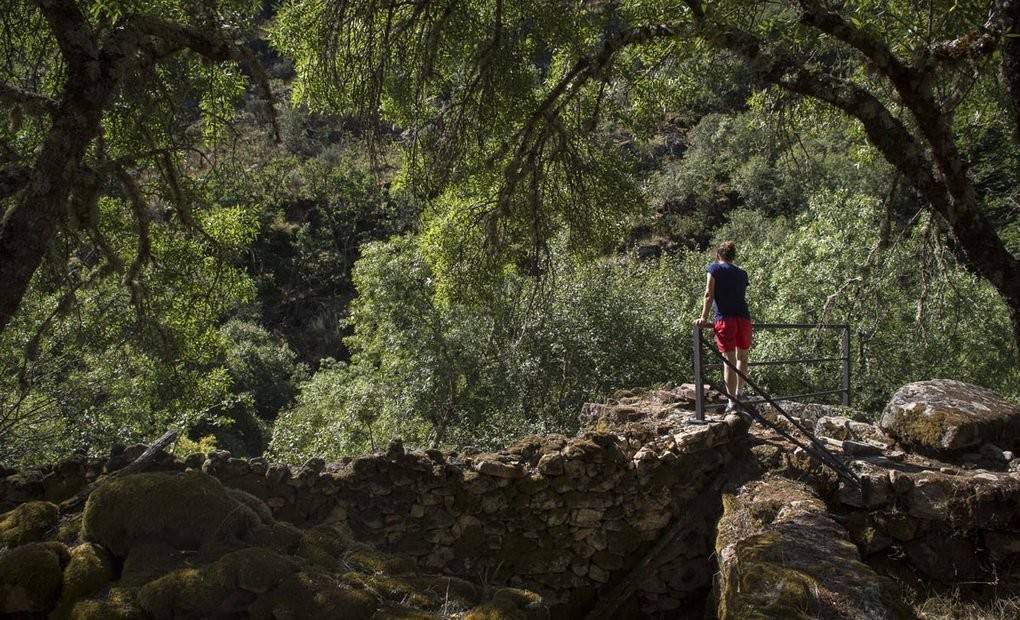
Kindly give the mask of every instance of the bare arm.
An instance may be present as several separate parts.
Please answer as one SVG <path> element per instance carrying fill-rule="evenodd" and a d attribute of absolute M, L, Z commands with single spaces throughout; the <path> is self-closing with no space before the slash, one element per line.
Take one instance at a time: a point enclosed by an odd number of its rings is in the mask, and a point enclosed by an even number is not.
<path fill-rule="evenodd" d="M 710 324 L 709 316 L 714 298 L 715 280 L 712 274 L 708 274 L 707 277 L 702 311 L 701 316 L 695 323 L 699 326 L 704 327 Z"/>

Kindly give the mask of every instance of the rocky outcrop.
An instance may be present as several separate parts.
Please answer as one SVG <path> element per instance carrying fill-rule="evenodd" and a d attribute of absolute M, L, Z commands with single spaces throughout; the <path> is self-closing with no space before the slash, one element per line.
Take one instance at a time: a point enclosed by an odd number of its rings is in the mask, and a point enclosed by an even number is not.
<path fill-rule="evenodd" d="M 912 616 L 890 580 L 881 576 L 861 561 L 857 547 L 850 539 L 845 529 L 834 520 L 824 502 L 806 485 L 782 478 L 771 478 L 747 483 L 735 493 L 724 495 L 725 511 L 719 523 L 716 549 L 719 565 L 717 586 L 718 616 L 721 620 L 736 620 L 753 617 L 856 619 L 906 618 Z"/>
<path fill-rule="evenodd" d="M 958 381 L 941 379 L 911 383 L 899 389 L 893 396 L 883 412 L 879 426 L 903 445 L 917 451 L 933 455 L 952 455 L 989 443 L 1007 450 L 1020 449 L 1020 407 L 988 389 Z"/>

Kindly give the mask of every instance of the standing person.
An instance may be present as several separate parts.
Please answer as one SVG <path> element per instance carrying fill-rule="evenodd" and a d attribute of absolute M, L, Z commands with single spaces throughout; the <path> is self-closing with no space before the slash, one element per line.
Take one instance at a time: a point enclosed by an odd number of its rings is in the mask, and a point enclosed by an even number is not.
<path fill-rule="evenodd" d="M 747 272 L 732 263 L 736 257 L 736 249 L 734 241 L 725 241 L 716 248 L 717 261 L 707 267 L 707 280 L 701 317 L 693 323 L 700 328 L 713 327 L 717 349 L 722 354 L 743 373 L 747 373 L 748 351 L 752 344 L 752 329 L 746 295 L 749 280 Z M 724 365 L 724 375 L 728 401 L 726 412 L 733 411 L 736 407 L 734 399 L 743 398 L 743 381 L 730 365 Z M 709 310 L 714 308 L 714 322 L 709 321 Z"/>

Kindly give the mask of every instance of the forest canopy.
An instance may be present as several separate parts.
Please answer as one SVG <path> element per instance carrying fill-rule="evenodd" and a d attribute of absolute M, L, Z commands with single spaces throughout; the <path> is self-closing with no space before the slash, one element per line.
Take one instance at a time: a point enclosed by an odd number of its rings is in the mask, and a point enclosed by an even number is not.
<path fill-rule="evenodd" d="M 853 390 L 857 408 L 877 412 L 895 387 L 914 380 L 946 375 L 1020 395 L 1020 0 L 900 2 L 599 0 L 285 0 L 281 2 L 159 0 L 2 0 L 0 26 L 0 463 L 52 460 L 73 451 L 96 453 L 173 428 L 183 432 L 182 452 L 214 443 L 240 454 L 337 457 L 379 447 L 395 435 L 420 445 L 494 445 L 529 431 L 570 431 L 581 404 L 620 389 L 690 380 L 690 336 L 713 243 L 732 238 L 751 277 L 752 313 L 762 320 L 847 322 L 854 329 Z M 834 381 L 830 368 L 762 374 L 769 389 L 784 390 Z M 795 339 L 763 336 L 754 355 L 777 357 L 832 346 L 819 338 Z"/>

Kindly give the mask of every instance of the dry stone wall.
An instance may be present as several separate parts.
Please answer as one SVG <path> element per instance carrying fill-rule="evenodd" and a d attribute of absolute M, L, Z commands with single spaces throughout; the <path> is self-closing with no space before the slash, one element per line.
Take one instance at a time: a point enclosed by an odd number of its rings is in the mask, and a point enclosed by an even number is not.
<path fill-rule="evenodd" d="M 165 469 L 199 469 L 264 501 L 276 518 L 305 528 L 324 521 L 347 524 L 354 538 L 413 558 L 422 569 L 538 591 L 564 618 L 589 607 L 603 588 L 627 574 L 675 520 L 684 521 L 678 544 L 658 559 L 661 568 L 641 581 L 635 601 L 643 614 L 670 610 L 706 597 L 715 568 L 711 557 L 726 467 L 747 452 L 746 424 L 737 417 L 699 425 L 676 402 L 641 421 L 587 431 L 574 438 L 555 435 L 525 438 L 501 453 L 408 451 L 397 441 L 385 452 L 328 465 L 316 458 L 299 467 L 231 457 L 226 451 L 190 456 L 183 462 L 167 457 L 158 467 Z M 0 486 L 0 511 L 33 498 L 58 501 L 73 494 L 102 471 L 117 469 L 135 458 L 141 447 L 131 447 L 103 462 L 73 460 L 39 470 L 7 473 Z"/>

